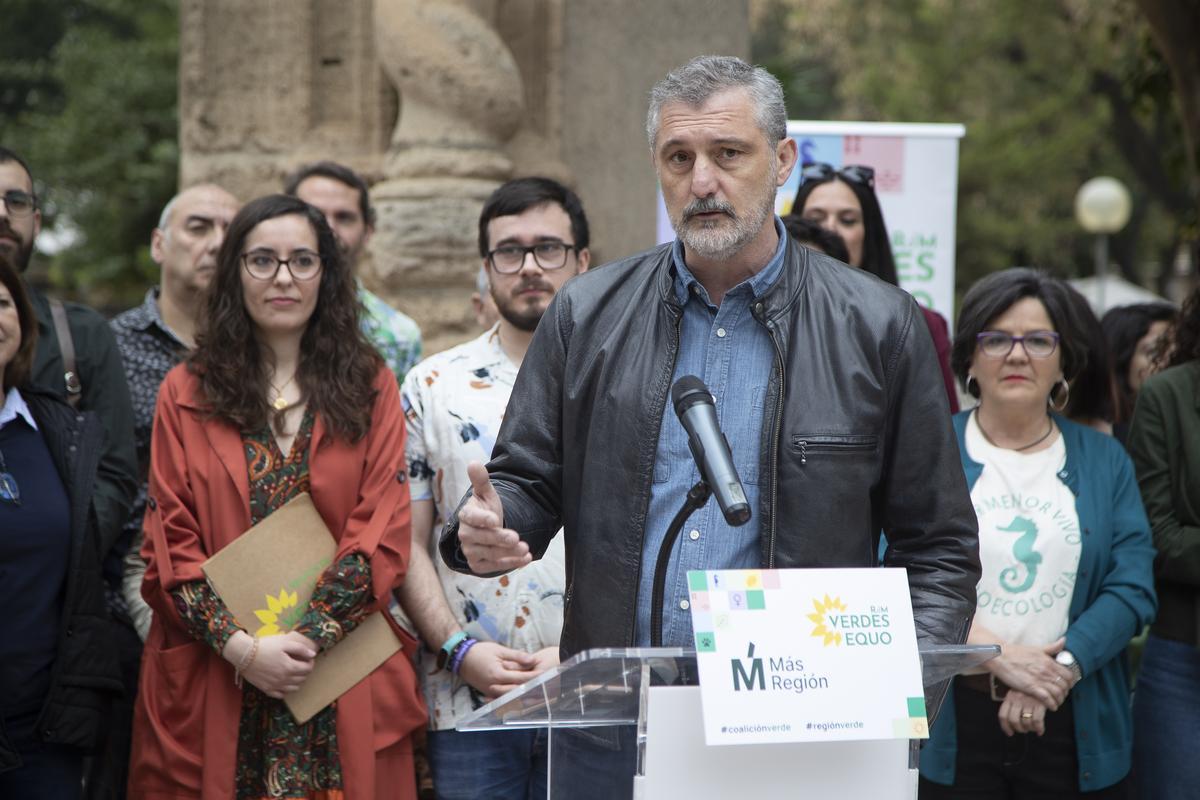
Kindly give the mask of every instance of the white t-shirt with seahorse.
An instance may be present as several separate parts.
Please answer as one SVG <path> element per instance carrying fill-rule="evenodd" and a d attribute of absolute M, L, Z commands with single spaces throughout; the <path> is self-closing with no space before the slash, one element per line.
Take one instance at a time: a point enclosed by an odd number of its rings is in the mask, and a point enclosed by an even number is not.
<path fill-rule="evenodd" d="M 1058 476 L 1065 466 L 1066 452 L 1062 436 L 1057 434 L 1051 447 L 1030 454 L 994 447 L 983 437 L 973 413 L 967 423 L 965 439 L 968 456 L 984 467 L 970 494 L 978 518 L 982 576 L 977 586 L 976 622 L 1009 642 L 1034 645 L 1049 644 L 1066 632 L 1080 555 L 1081 537 L 1073 492 Z"/>

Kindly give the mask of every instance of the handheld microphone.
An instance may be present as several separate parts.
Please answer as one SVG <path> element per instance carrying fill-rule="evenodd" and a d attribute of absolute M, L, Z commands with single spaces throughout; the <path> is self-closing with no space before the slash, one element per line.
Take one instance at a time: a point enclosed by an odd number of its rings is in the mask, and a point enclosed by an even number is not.
<path fill-rule="evenodd" d="M 695 376 L 689 375 L 680 378 L 672 387 L 672 399 L 675 411 L 688 436 L 689 446 L 703 479 L 710 487 L 727 522 L 732 526 L 741 526 L 751 519 L 751 511 L 740 480 L 732 460 L 730 447 L 718 424 L 713 397 L 703 382 Z"/>

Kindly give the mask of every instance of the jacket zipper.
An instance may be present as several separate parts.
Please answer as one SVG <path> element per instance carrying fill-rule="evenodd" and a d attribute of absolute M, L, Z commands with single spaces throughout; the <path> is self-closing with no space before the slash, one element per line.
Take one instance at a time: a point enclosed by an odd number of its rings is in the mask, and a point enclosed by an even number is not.
<path fill-rule="evenodd" d="M 771 517 L 768 535 L 768 546 L 767 569 L 773 569 L 775 560 L 775 545 L 777 526 L 778 468 L 778 451 L 781 432 L 782 408 L 785 386 L 784 362 L 781 348 L 775 334 L 775 325 L 764 318 L 762 301 L 758 301 L 755 305 L 759 322 L 767 327 L 775 351 L 777 372 L 779 377 L 779 389 L 775 404 L 770 466 L 771 472 Z"/>
<path fill-rule="evenodd" d="M 798 448 L 800 452 L 800 464 L 806 464 L 808 453 L 858 452 L 871 450 L 875 448 L 876 442 L 874 437 L 827 436 L 817 435 L 809 436 L 799 435 L 792 438 L 793 448 Z"/>

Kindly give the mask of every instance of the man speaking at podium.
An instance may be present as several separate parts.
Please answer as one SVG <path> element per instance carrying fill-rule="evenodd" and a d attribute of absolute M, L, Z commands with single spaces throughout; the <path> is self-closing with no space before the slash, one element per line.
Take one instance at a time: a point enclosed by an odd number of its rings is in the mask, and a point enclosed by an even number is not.
<path fill-rule="evenodd" d="M 450 568 L 482 575 L 500 574 L 540 557 L 560 525 L 565 531 L 567 588 L 561 646 L 563 658 L 589 648 L 649 645 L 651 584 L 660 541 L 699 473 L 682 426 L 667 402 L 673 383 L 694 374 L 709 388 L 752 514 L 749 523 L 731 528 L 712 501 L 688 518 L 671 557 L 664 607 L 663 645 L 693 647 L 685 570 L 875 566 L 881 530 L 888 537 L 887 566 L 907 567 L 919 640 L 929 643 L 961 643 L 972 619 L 979 569 L 976 522 L 965 485 L 934 348 L 915 300 L 897 288 L 792 242 L 773 213 L 775 192 L 796 165 L 797 145 L 786 136 L 786 112 L 778 80 L 734 57 L 700 57 L 671 73 L 652 89 L 646 127 L 653 161 L 677 240 L 578 276 L 564 285 L 542 318 L 514 388 L 490 464 L 470 466 L 473 490 L 444 531 L 439 549 Z"/>

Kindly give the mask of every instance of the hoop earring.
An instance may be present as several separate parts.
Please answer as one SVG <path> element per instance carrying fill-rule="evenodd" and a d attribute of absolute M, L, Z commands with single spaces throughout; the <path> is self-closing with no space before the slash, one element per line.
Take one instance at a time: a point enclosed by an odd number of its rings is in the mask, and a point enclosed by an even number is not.
<path fill-rule="evenodd" d="M 1055 384 L 1047 398 L 1047 402 L 1051 410 L 1057 413 L 1061 413 L 1068 405 L 1070 388 L 1069 382 L 1063 377 Z M 1062 398 L 1061 403 L 1054 402 L 1055 391 L 1062 385 Z"/>
<path fill-rule="evenodd" d="M 976 398 L 980 398 L 979 382 L 978 381 L 973 374 L 968 374 L 964 386 L 965 390 L 971 395 Z M 974 388 L 972 388 L 972 382 L 974 382 Z"/>

